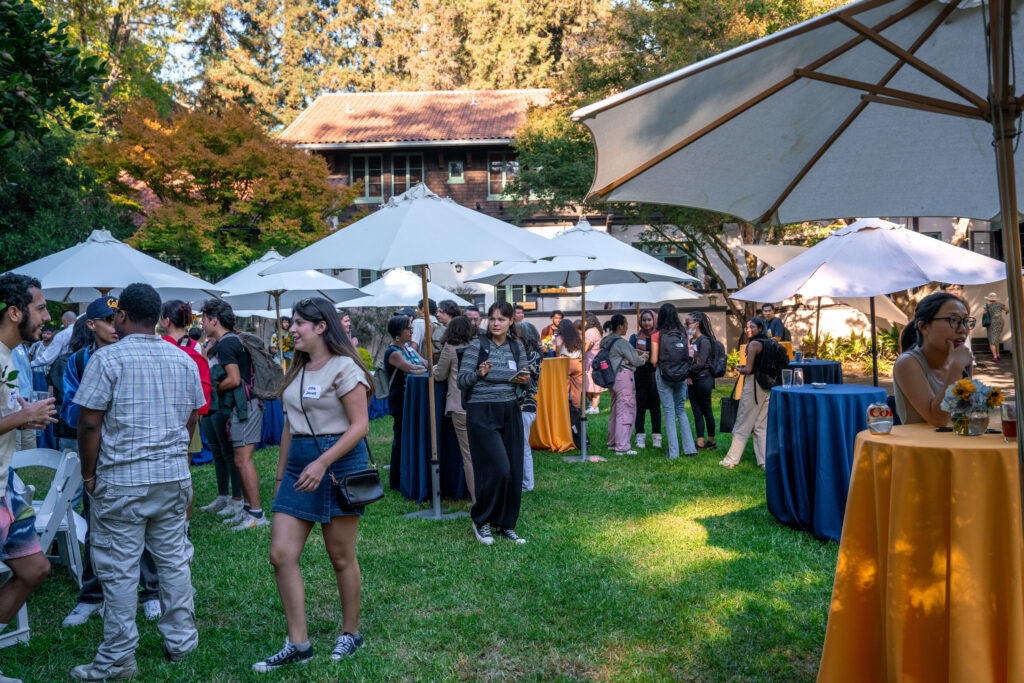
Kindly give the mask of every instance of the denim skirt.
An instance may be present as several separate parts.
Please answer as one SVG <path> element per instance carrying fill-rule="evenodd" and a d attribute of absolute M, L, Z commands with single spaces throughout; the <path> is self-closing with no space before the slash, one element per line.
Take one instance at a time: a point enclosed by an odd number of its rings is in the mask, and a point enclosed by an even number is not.
<path fill-rule="evenodd" d="M 297 518 L 314 522 L 329 523 L 332 517 L 355 515 L 363 516 L 365 507 L 345 508 L 340 507 L 330 475 L 325 474 L 318 488 L 311 492 L 300 492 L 295 489 L 295 484 L 303 469 L 336 443 L 341 436 L 318 436 L 319 450 L 313 437 L 302 435 L 292 435 L 285 472 L 272 507 L 273 512 L 281 512 Z M 353 449 L 335 461 L 329 469 L 336 479 L 368 467 L 367 451 L 365 441 L 361 440 Z"/>

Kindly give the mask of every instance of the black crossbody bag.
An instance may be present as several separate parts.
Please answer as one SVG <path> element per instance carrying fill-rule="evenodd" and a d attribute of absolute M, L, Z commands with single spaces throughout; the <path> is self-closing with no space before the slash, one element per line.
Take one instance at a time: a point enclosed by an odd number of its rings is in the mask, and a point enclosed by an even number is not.
<path fill-rule="evenodd" d="M 350 509 L 367 505 L 384 498 L 384 491 L 378 470 L 372 454 L 367 450 L 369 462 L 372 467 L 347 474 L 338 479 L 327 469 L 332 482 L 332 487 L 340 505 L 344 509 Z M 304 382 L 305 366 L 300 376 L 300 406 L 318 451 L 322 455 L 323 451 L 320 447 L 319 440 L 304 408 Z"/>

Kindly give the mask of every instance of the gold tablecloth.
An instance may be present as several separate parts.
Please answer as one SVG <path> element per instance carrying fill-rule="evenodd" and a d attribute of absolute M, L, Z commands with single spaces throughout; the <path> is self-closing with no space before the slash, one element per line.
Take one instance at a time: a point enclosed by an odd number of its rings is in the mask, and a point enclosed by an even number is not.
<path fill-rule="evenodd" d="M 561 453 L 574 450 L 569 414 L 568 391 L 568 377 L 570 362 L 568 357 L 543 359 L 540 373 L 537 400 L 538 406 L 537 418 L 533 424 L 529 440 L 531 448 Z"/>
<path fill-rule="evenodd" d="M 962 437 L 919 424 L 894 428 L 890 436 L 872 436 L 867 430 L 857 435 L 856 450 L 821 665 L 817 680 L 829 683 L 879 681 L 932 683 L 942 681 L 1024 681 L 1024 609 L 1021 516 L 1016 443 L 1005 444 L 1001 435 Z"/>

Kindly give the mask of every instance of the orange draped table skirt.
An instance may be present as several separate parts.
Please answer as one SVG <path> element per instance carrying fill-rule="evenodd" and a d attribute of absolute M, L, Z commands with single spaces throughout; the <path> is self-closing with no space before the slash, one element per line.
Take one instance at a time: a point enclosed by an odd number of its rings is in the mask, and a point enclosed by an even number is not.
<path fill-rule="evenodd" d="M 537 417 L 532 427 L 529 442 L 532 449 L 563 453 L 575 449 L 570 423 L 568 397 L 568 378 L 570 358 L 565 357 L 560 358 L 545 358 L 542 362 L 538 388 L 537 401 L 538 406 Z"/>
<path fill-rule="evenodd" d="M 894 427 L 891 435 L 875 436 L 864 430 L 858 437 L 819 676 L 819 682 L 946 682 L 1024 681 L 1024 605 L 1020 493 L 1016 443 L 1005 444 L 1002 435 L 967 437 L 935 432 L 929 424 Z"/>

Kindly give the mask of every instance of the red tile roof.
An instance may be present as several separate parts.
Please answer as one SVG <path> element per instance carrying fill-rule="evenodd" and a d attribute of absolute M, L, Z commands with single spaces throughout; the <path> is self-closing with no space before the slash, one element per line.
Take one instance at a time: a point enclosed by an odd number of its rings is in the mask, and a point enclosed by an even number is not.
<path fill-rule="evenodd" d="M 335 144 L 446 141 L 461 140 L 509 140 L 524 121 L 529 106 L 547 104 L 550 91 L 546 89 L 520 89 L 516 90 L 475 90 L 416 92 L 339 93 L 322 95 L 279 135 L 279 142 L 293 144 Z"/>

